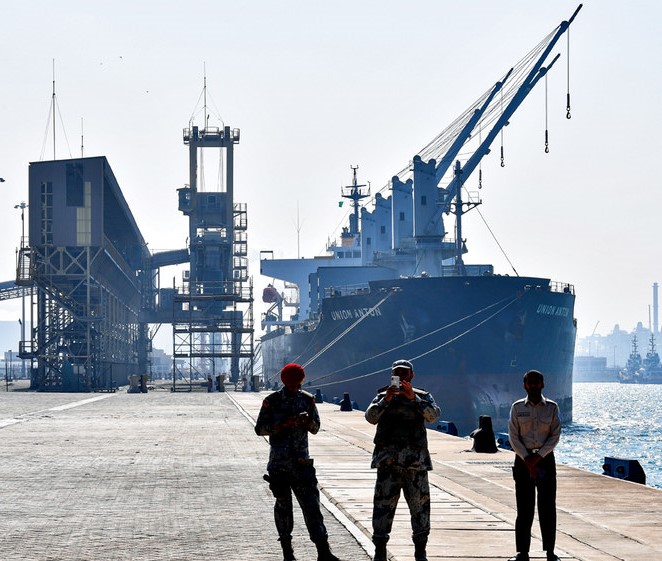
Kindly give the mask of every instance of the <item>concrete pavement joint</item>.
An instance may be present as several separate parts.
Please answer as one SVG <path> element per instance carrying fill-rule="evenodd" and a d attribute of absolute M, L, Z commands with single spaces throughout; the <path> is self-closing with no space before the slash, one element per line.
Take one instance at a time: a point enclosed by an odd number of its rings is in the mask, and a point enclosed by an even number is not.
<path fill-rule="evenodd" d="M 116 395 L 114 394 L 106 394 L 82 400 L 71 402 L 63 405 L 31 412 L 24 414 L 14 418 L 0 419 L 0 428 L 4 428 L 12 425 L 30 420 L 36 418 L 41 414 L 48 412 L 58 412 L 74 408 L 83 405 L 95 402 Z"/>

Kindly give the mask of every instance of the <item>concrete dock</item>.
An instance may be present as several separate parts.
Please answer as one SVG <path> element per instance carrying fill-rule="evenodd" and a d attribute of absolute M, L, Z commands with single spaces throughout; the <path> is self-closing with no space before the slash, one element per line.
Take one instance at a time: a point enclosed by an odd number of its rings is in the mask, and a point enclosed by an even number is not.
<path fill-rule="evenodd" d="M 19 392 L 0 392 L 0 561 L 99 561 L 112 560 L 153 561 L 166 560 L 281 561 L 272 515 L 273 499 L 263 478 L 268 454 L 267 440 L 254 434 L 253 423 L 265 393 L 176 393 L 158 389 L 145 394 L 75 394 Z M 432 530 L 428 552 L 429 561 L 502 561 L 514 554 L 514 485 L 511 472 L 513 453 L 479 454 L 470 451 L 471 441 L 430 431 L 429 437 L 434 469 L 430 474 L 432 489 Z M 557 554 L 564 560 L 595 561 L 662 561 L 662 491 L 559 465 Z M 371 510 L 375 471 L 369 468 L 374 430 L 359 411 L 341 412 L 335 404 L 319 404 L 323 430 L 310 438 L 311 453 L 315 459 L 332 549 L 344 561 L 371 560 Z M 402 499 L 388 550 L 392 561 L 413 561 L 408 512 Z M 315 561 L 315 548 L 308 538 L 300 512 L 295 505 L 294 551 L 299 561 Z M 536 521 L 531 557 L 544 560 Z"/>

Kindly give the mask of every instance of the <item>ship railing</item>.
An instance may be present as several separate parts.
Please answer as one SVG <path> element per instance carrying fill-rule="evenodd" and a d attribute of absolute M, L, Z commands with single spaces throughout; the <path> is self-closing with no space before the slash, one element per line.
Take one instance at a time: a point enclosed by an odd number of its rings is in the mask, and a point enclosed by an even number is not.
<path fill-rule="evenodd" d="M 313 331 L 317 327 L 318 321 L 317 319 L 299 320 L 282 320 L 267 318 L 263 318 L 261 322 L 262 329 L 272 329 L 276 328 L 280 329 L 289 327 L 292 332 L 300 332 Z"/>
<path fill-rule="evenodd" d="M 231 300 L 246 301 L 252 299 L 252 287 L 235 281 L 204 281 L 195 283 L 189 282 L 174 288 L 177 295 L 201 298 L 207 297 L 212 298 L 225 298 Z"/>
<path fill-rule="evenodd" d="M 525 289 L 531 290 L 544 291 L 554 292 L 558 293 L 575 294 L 574 285 L 567 283 L 556 281 L 549 281 L 549 284 L 526 285 Z"/>
<path fill-rule="evenodd" d="M 549 287 L 552 292 L 567 293 L 574 295 L 575 293 L 574 285 L 567 283 L 556 281 L 550 281 Z"/>
<path fill-rule="evenodd" d="M 362 294 L 370 292 L 369 283 L 360 283 L 358 284 L 350 285 L 336 286 L 325 288 L 323 293 L 325 297 L 332 297 Z"/>
<path fill-rule="evenodd" d="M 314 331 L 319 323 L 317 319 L 310 320 L 312 319 L 308 319 L 299 322 L 292 326 L 292 331 Z"/>
<path fill-rule="evenodd" d="M 465 264 L 463 272 L 461 272 L 456 265 L 444 265 L 441 269 L 441 276 L 445 277 L 466 276 L 474 277 L 477 276 L 490 276 L 494 274 L 494 270 L 493 265 L 487 264 Z"/>

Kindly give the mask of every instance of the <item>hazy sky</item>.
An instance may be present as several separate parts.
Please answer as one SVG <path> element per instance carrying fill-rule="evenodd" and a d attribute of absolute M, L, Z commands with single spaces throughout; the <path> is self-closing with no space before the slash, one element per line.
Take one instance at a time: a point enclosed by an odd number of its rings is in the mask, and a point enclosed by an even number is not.
<path fill-rule="evenodd" d="M 28 162 L 53 158 L 52 128 L 49 123 L 54 59 L 57 97 L 56 158 L 80 157 L 82 129 L 85 156 L 106 155 L 151 250 L 183 248 L 187 234 L 187 220 L 177 209 L 176 189 L 188 182 L 188 151 L 181 134 L 198 106 L 206 67 L 211 123 L 241 128 L 241 141 L 235 151 L 235 201 L 248 203 L 251 268 L 258 298 L 269 280 L 259 276 L 259 250 L 274 250 L 278 257 L 297 256 L 297 212 L 299 208 L 300 253 L 308 258 L 320 253 L 344 223 L 346 207 L 338 208 L 340 186 L 351 181 L 350 165 L 360 165 L 359 176 L 378 191 L 426 144 L 577 8 L 578 2 L 514 0 L 301 1 L 112 1 L 15 2 L 4 8 L 0 48 L 0 177 L 5 178 L 0 216 L 0 281 L 15 278 L 15 253 L 20 233 L 20 211 L 13 206 L 27 199 Z M 499 167 L 498 142 L 483 163 L 482 214 L 519 274 L 541 276 L 575 284 L 579 336 L 608 333 L 617 322 L 625 330 L 648 320 L 653 282 L 662 282 L 660 137 L 662 76 L 660 69 L 662 4 L 659 0 L 588 0 L 570 29 L 571 120 L 565 118 L 567 70 L 565 37 L 554 50 L 562 54 L 548 80 L 549 155 L 544 153 L 545 89 L 542 81 L 516 114 L 504 133 L 506 167 Z M 475 210 L 464 218 L 470 263 L 494 263 L 497 272 L 514 274 Z M 0 303 L 0 320 L 18 318 L 19 302 Z M 207 190 L 216 190 L 215 173 L 206 174 Z M 471 179 L 468 188 L 475 192 L 477 178 Z"/>

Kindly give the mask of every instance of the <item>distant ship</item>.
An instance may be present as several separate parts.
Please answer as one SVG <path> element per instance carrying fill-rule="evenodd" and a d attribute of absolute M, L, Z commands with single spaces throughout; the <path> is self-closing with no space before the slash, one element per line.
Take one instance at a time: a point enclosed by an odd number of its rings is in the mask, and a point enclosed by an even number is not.
<path fill-rule="evenodd" d="M 464 184 L 489 151 L 489 147 L 539 80 L 547 73 L 559 56 L 542 66 L 559 38 L 565 33 L 579 11 L 580 5 L 570 19 L 561 23 L 528 57 L 518 64 L 414 158 L 409 167 L 392 178 L 388 198 L 376 192 L 372 211 L 360 203 L 371 194 L 360 182 L 354 166 L 352 184 L 342 189 L 342 197 L 350 201 L 352 211 L 339 243 L 329 243 L 326 255 L 310 259 L 273 259 L 273 252 L 261 252 L 261 274 L 271 279 L 262 296 L 270 306 L 262 321 L 261 352 L 264 378 L 276 384 L 280 368 L 289 361 L 303 364 L 307 373 L 305 389 L 332 399 L 348 394 L 358 407 L 365 410 L 379 387 L 387 384 L 391 362 L 403 358 L 413 361 L 415 372 L 414 384 L 430 391 L 441 405 L 444 422 L 436 428 L 447 431 L 452 426 L 465 435 L 478 426 L 479 415 L 491 415 L 495 430 L 505 430 L 511 403 L 523 395 L 522 374 L 532 368 L 545 373 L 545 394 L 559 403 L 563 422 L 572 420 L 572 372 L 576 332 L 574 286 L 545 278 L 496 275 L 491 264 L 465 264 L 467 248 L 462 232 L 462 216 L 481 203 L 476 197 L 466 197 Z M 448 237 L 442 216 L 453 214 L 455 239 Z M 289 306 L 294 312 L 288 317 L 285 312 Z"/>
<path fill-rule="evenodd" d="M 662 364 L 658 353 L 656 350 L 655 338 L 652 333 L 649 342 L 649 349 L 646 356 L 643 360 L 638 350 L 636 334 L 633 338 L 632 347 L 632 351 L 629 356 L 626 366 L 619 373 L 619 382 L 626 384 L 658 384 L 662 383 Z"/>

